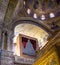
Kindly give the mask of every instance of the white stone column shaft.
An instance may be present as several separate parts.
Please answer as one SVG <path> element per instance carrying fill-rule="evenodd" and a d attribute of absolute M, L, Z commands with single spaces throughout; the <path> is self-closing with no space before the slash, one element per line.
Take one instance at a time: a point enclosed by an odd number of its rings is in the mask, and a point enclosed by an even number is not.
<path fill-rule="evenodd" d="M 4 45 L 5 33 L 3 31 L 2 38 L 2 49 L 4 49 Z"/>
<path fill-rule="evenodd" d="M 7 44 L 7 50 L 10 51 L 11 51 L 10 45 L 11 47 L 10 42 L 10 33 L 8 33 L 8 37 Z"/>

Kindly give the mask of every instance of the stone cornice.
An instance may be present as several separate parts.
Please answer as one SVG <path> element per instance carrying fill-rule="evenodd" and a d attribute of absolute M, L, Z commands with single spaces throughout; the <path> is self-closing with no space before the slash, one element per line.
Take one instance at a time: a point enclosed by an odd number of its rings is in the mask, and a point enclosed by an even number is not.
<path fill-rule="evenodd" d="M 47 27 L 42 23 L 43 22 L 30 17 L 21 17 L 21 18 L 13 20 L 13 22 L 12 22 L 7 26 L 11 28 L 9 29 L 14 29 L 16 25 L 23 23 L 27 23 L 32 24 L 38 26 L 46 31 L 48 32 L 46 33 L 52 34 L 52 32 L 49 28 L 48 30 L 48 27 Z"/>

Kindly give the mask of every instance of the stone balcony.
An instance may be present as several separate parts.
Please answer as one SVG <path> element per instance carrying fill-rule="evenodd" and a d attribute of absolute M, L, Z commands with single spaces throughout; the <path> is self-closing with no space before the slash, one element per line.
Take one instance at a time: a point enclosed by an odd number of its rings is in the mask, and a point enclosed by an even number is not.
<path fill-rule="evenodd" d="M 13 56 L 13 52 L 8 51 L 0 49 L 0 65 L 13 65 L 22 64 L 26 64 L 30 65 L 34 63 L 35 59 L 26 58 L 14 55 Z"/>
<path fill-rule="evenodd" d="M 27 58 L 16 56 L 15 57 L 14 63 L 15 61 L 15 63 L 19 63 L 24 64 L 22 63 L 26 64 L 30 64 L 29 65 L 34 63 L 35 61 L 35 59 Z"/>

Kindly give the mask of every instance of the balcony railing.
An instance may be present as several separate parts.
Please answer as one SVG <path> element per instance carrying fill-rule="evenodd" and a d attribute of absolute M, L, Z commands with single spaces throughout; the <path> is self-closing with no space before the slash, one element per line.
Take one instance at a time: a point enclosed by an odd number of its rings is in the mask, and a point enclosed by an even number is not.
<path fill-rule="evenodd" d="M 15 56 L 15 61 L 13 62 L 17 63 L 21 63 L 22 65 L 22 63 L 27 64 L 33 64 L 35 61 L 35 59 L 31 58 L 27 58 L 23 57 Z"/>

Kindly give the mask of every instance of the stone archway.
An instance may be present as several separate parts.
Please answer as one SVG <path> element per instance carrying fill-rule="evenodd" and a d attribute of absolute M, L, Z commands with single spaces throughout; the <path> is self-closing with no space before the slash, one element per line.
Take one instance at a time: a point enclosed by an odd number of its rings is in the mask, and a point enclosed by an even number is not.
<path fill-rule="evenodd" d="M 14 30 L 15 26 L 19 24 L 26 23 L 32 24 L 37 26 L 41 28 L 47 32 L 47 33 L 52 34 L 52 31 L 48 29 L 45 25 L 42 24 L 39 20 L 28 17 L 21 17 L 21 18 L 16 20 L 10 24 L 10 29 L 13 30 Z"/>
<path fill-rule="evenodd" d="M 41 23 L 39 23 L 41 22 L 37 20 L 32 18 L 26 17 L 21 17 L 23 18 L 18 18 L 20 19 L 15 20 L 12 22 L 10 22 L 12 23 L 8 25 L 8 27 L 11 31 L 12 33 L 11 42 L 14 36 L 14 30 L 15 26 L 17 26 L 19 24 L 23 24 L 23 23 L 36 25 L 37 26 L 41 28 L 47 32 L 47 33 L 51 35 L 52 33 L 52 31 L 51 31 L 45 26 Z M 13 43 L 13 42 L 12 41 L 12 43 Z"/>

